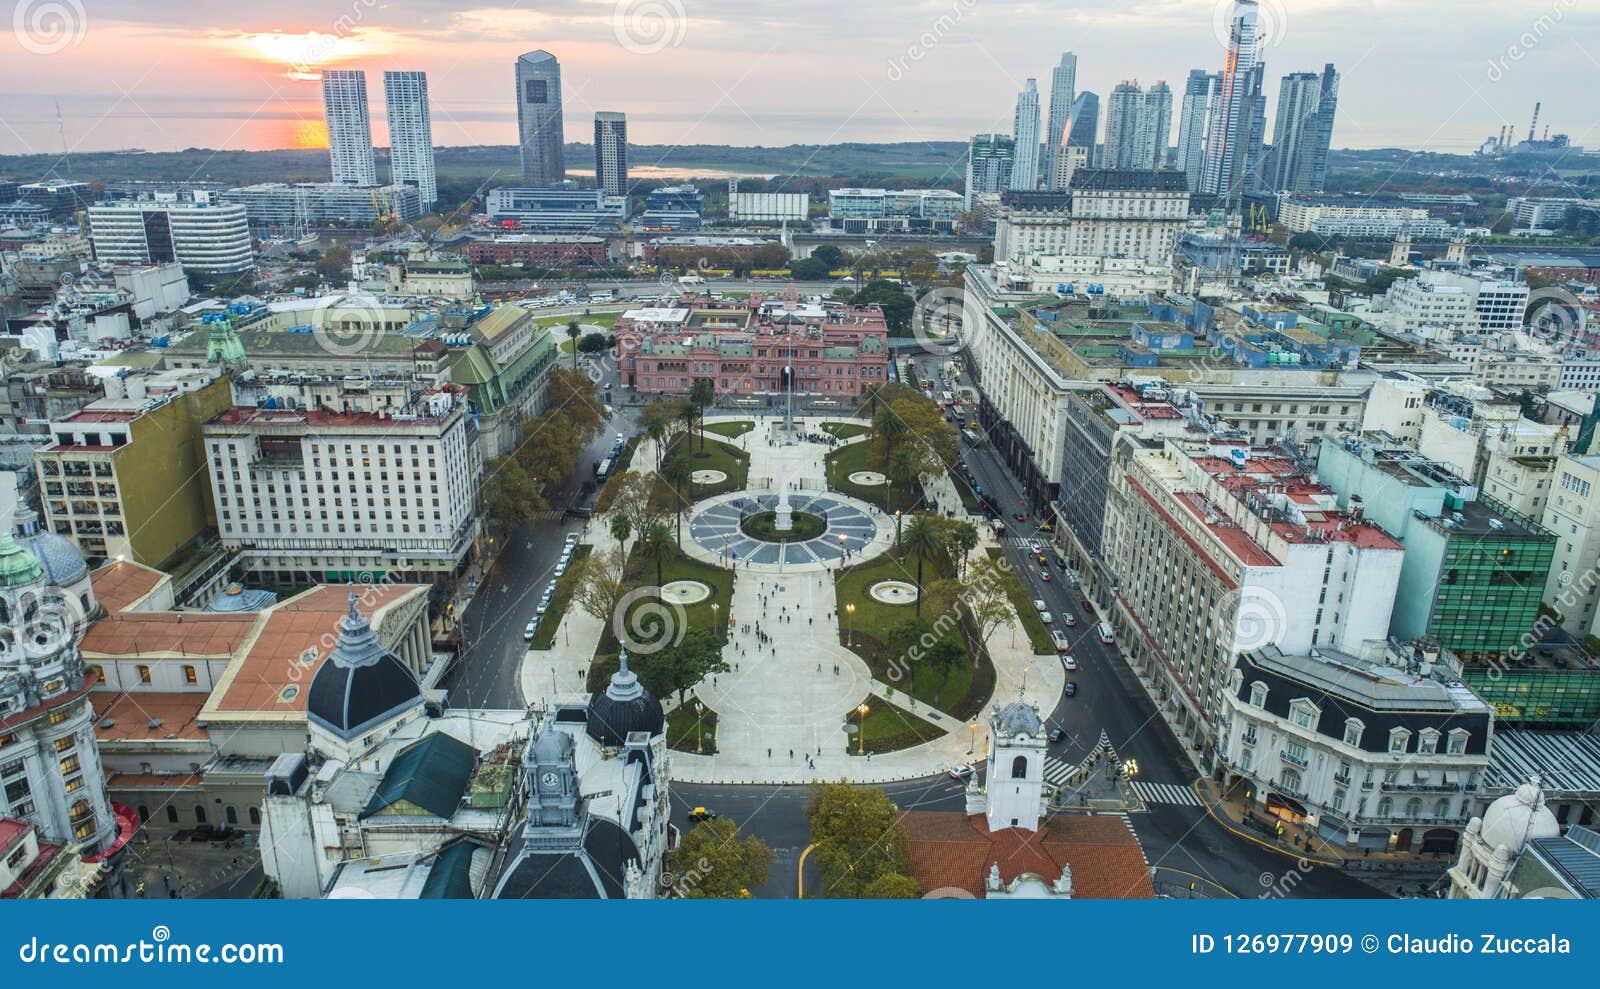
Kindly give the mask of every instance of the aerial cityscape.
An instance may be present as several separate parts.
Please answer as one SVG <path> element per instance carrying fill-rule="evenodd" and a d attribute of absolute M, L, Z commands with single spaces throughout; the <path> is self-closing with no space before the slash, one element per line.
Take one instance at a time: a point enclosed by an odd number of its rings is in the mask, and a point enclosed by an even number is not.
<path fill-rule="evenodd" d="M 1600 77 L 1600 19 L 1569 0 L 1503 3 L 1477 23 L 1408 5 L 1237 0 L 999 10 L 973 0 L 794 16 L 763 5 L 633 0 L 532 11 L 351 5 L 198 15 L 58 0 L 17 0 L 0 89 L 0 898 L 7 900 L 1213 900 L 1596 900 L 1600 882 L 1600 121 L 1584 84 Z M 1461 953 L 1456 943 L 1362 942 L 1329 953 Z M 1567 954 L 1569 931 L 1517 940 L 1508 953 Z M 864 52 L 890 15 L 904 21 L 891 50 Z M 716 79 L 698 120 L 676 100 Z M 749 41 L 736 63 L 723 44 L 747 16 Z M 1393 57 L 1400 18 L 1417 65 Z"/>

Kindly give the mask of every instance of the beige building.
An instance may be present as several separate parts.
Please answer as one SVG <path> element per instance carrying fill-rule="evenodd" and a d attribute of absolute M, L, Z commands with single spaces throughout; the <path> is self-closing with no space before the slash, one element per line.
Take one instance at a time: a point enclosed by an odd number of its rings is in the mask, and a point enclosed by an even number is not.
<path fill-rule="evenodd" d="M 1544 526 L 1556 535 L 1556 544 L 1543 601 L 1562 617 L 1562 627 L 1579 638 L 1591 633 L 1600 622 L 1600 521 L 1600 455 L 1579 456 L 1563 455 L 1555 459 L 1552 482 L 1542 519 Z"/>
<path fill-rule="evenodd" d="M 35 454 L 48 530 L 72 538 L 90 559 L 126 559 L 152 566 L 166 564 L 215 522 L 201 444 L 201 425 L 233 404 L 229 382 L 210 369 L 154 372 L 106 379 L 107 396 L 49 425 L 53 441 Z"/>

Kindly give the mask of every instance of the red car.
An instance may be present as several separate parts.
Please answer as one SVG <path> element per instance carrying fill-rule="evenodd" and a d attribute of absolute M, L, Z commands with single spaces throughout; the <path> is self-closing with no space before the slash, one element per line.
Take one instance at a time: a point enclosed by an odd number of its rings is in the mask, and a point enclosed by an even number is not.
<path fill-rule="evenodd" d="M 1025 522 L 1028 518 L 1027 513 L 1018 512 L 1014 514 L 1013 518 L 1019 522 Z"/>
<path fill-rule="evenodd" d="M 1095 610 L 1092 604 L 1088 598 L 1084 597 L 1081 602 L 1082 607 L 1087 614 L 1091 615 L 1095 614 Z"/>
<path fill-rule="evenodd" d="M 1039 572 L 1040 579 L 1046 582 L 1050 582 L 1052 579 L 1051 573 L 1046 569 L 1041 569 Z"/>

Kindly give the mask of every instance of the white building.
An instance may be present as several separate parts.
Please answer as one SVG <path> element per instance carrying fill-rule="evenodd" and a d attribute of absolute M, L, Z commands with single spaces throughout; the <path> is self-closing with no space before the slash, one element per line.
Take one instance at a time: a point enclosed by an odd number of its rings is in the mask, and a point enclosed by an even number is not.
<path fill-rule="evenodd" d="M 1422 427 L 1422 411 L 1430 386 L 1422 380 L 1403 376 L 1385 376 L 1374 381 L 1368 394 L 1359 428 L 1360 432 L 1381 431 L 1414 446 L 1419 441 Z"/>
<path fill-rule="evenodd" d="M 594 119 L 594 142 L 596 187 L 609 196 L 624 196 L 629 194 L 627 142 L 627 127 L 625 114 L 613 111 L 596 111 Z"/>
<path fill-rule="evenodd" d="M 1321 839 L 1350 850 L 1454 852 L 1487 768 L 1494 723 L 1491 709 L 1459 680 L 1459 667 L 1436 651 L 1382 646 L 1358 655 L 1323 647 L 1299 654 L 1268 645 L 1240 654 L 1227 682 L 1218 752 L 1230 788 L 1249 790 L 1259 812 L 1315 828 Z"/>
<path fill-rule="evenodd" d="M 996 265 L 995 276 L 1003 291 L 1045 293 L 1054 292 L 1064 284 L 1093 284 L 1099 286 L 1107 298 L 1134 301 L 1143 300 L 1151 294 L 1166 291 L 1171 287 L 1172 273 L 1170 265 L 1137 258 L 1111 258 L 1094 255 L 1054 255 L 1024 254 Z"/>
<path fill-rule="evenodd" d="M 385 112 L 390 139 L 390 161 L 393 184 L 411 186 L 418 190 L 422 212 L 432 211 L 437 198 L 436 172 L 431 132 L 431 120 L 426 73 L 421 71 L 384 71 Z"/>
<path fill-rule="evenodd" d="M 1546 805 L 1540 779 L 1536 776 L 1529 782 L 1493 802 L 1482 816 L 1471 820 L 1456 864 L 1449 870 L 1451 899 L 1491 899 L 1541 895 L 1541 889 L 1517 890 L 1507 884 L 1507 878 L 1518 858 L 1535 842 L 1559 836 L 1560 826 Z"/>
<path fill-rule="evenodd" d="M 372 142 L 365 72 L 360 70 L 323 70 L 321 79 L 333 182 L 362 186 L 377 186 L 377 172 Z"/>
<path fill-rule="evenodd" d="M 1510 332 L 1521 329 L 1529 297 L 1529 288 L 1525 283 L 1497 278 L 1479 278 L 1475 276 L 1425 269 L 1414 278 L 1398 278 L 1390 287 L 1381 304 L 1391 330 L 1431 340 L 1449 340 L 1462 334 Z"/>
<path fill-rule="evenodd" d="M 1013 138 L 1015 143 L 1015 156 L 1011 172 L 1011 190 L 1030 191 L 1037 188 L 1039 171 L 1040 124 L 1040 107 L 1036 79 L 1029 77 L 1023 90 L 1018 96 L 1014 116 Z"/>
<path fill-rule="evenodd" d="M 1076 83 L 1077 56 L 1072 52 L 1064 52 L 1058 63 L 1052 70 L 1047 122 L 1042 137 L 1046 158 L 1044 163 L 1046 175 L 1050 180 L 1048 187 L 1053 189 L 1065 187 L 1054 184 L 1054 178 L 1060 170 L 1059 158 L 1066 147 L 1071 121 L 1072 106 L 1076 98 Z M 969 197 L 972 188 L 969 182 Z"/>
<path fill-rule="evenodd" d="M 236 407 L 206 424 L 203 431 L 220 536 L 226 549 L 240 551 L 249 580 L 267 585 L 362 579 L 428 582 L 457 575 L 469 559 L 478 530 L 476 510 L 482 467 L 476 430 L 461 392 L 448 386 L 414 395 L 410 388 L 374 392 L 369 407 L 332 408 L 319 403 L 332 400 L 307 382 L 299 399 L 274 400 L 261 407 Z"/>
<path fill-rule="evenodd" d="M 1376 204 L 1365 201 L 1349 201 L 1282 195 L 1278 204 L 1278 225 L 1292 233 L 1312 232 L 1331 237 L 1391 238 L 1404 234 L 1423 239 L 1442 239 L 1454 232 L 1448 223 L 1431 217 L 1427 209 L 1422 207 Z"/>
<path fill-rule="evenodd" d="M 110 265 L 139 265 L 178 262 L 188 274 L 225 274 L 247 271 L 255 262 L 245 206 L 236 203 L 212 202 L 207 193 L 197 192 L 192 199 L 180 199 L 175 195 L 95 204 L 88 211 L 91 239 L 97 261 Z"/>
<path fill-rule="evenodd" d="M 771 222 L 788 221 L 802 221 L 808 218 L 810 205 L 808 193 L 737 192 L 730 196 L 729 207 L 729 219 L 740 222 L 765 221 Z"/>
<path fill-rule="evenodd" d="M 1561 455 L 1556 459 L 1552 485 L 1542 518 L 1543 525 L 1557 537 L 1543 601 L 1560 615 L 1562 627 L 1580 639 L 1600 623 L 1600 528 L 1600 456 Z"/>
<path fill-rule="evenodd" d="M 1167 264 L 1188 219 L 1189 195 L 1185 176 L 1176 170 L 1138 171 L 1107 169 L 1078 169 L 1072 175 L 1067 192 L 1008 198 L 996 221 L 995 258 L 1002 261 L 1024 253 L 1136 258 Z"/>
<path fill-rule="evenodd" d="M 1141 88 L 1136 81 L 1119 83 L 1112 91 L 1107 102 L 1105 144 L 1102 161 L 1104 168 L 1140 170 L 1153 170 L 1162 167 L 1166 158 L 1172 114 L 1172 94 L 1165 82 L 1157 82 L 1147 90 Z"/>

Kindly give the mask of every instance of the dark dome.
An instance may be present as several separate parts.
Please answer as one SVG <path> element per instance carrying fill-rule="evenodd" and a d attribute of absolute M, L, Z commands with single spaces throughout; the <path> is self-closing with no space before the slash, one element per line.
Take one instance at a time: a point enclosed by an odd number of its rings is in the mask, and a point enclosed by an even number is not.
<path fill-rule="evenodd" d="M 625 743 L 628 734 L 639 731 L 652 735 L 662 733 L 664 726 L 664 715 L 661 703 L 638 683 L 637 676 L 628 669 L 626 650 L 619 656 L 619 669 L 605 691 L 594 694 L 589 703 L 586 716 L 586 732 L 593 739 L 603 746 L 619 746 Z"/>
<path fill-rule="evenodd" d="M 349 614 L 341 620 L 339 640 L 312 680 L 307 700 L 308 720 L 347 741 L 412 707 L 421 707 L 421 690 L 414 674 L 395 654 L 383 649 L 369 621 L 356 610 L 356 597 L 352 591 Z"/>
<path fill-rule="evenodd" d="M 619 899 L 625 897 L 624 876 L 627 863 L 640 863 L 640 856 L 633 838 L 613 821 L 605 818 L 590 817 L 580 847 L 557 851 L 534 851 L 522 846 L 511 855 L 511 863 L 502 875 L 494 894 L 495 899 L 585 899 L 596 898 Z"/>
<path fill-rule="evenodd" d="M 368 727 L 422 700 L 419 686 L 412 672 L 393 654 L 385 653 L 376 663 L 359 667 L 345 667 L 330 661 L 323 664 L 312 680 L 307 702 L 308 718 L 346 739 L 355 737 Z"/>

